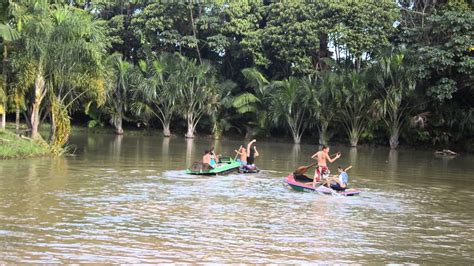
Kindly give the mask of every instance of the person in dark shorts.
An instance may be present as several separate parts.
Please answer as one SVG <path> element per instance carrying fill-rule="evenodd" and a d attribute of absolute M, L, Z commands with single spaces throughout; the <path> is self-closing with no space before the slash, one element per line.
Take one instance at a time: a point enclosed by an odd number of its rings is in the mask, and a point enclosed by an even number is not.
<path fill-rule="evenodd" d="M 260 156 L 259 155 L 259 153 L 256 147 L 257 146 L 253 146 L 253 149 L 251 148 L 248 154 L 247 161 L 247 166 L 246 164 L 245 168 L 251 170 L 255 170 L 256 168 L 256 166 L 254 162 L 256 157 Z"/>
<path fill-rule="evenodd" d="M 338 168 L 339 175 L 337 176 L 333 176 L 329 182 L 333 181 L 335 182 L 331 183 L 330 188 L 331 188 L 337 191 L 342 191 L 346 189 L 348 184 L 348 180 L 349 178 L 345 168 L 344 170 L 340 165 Z"/>

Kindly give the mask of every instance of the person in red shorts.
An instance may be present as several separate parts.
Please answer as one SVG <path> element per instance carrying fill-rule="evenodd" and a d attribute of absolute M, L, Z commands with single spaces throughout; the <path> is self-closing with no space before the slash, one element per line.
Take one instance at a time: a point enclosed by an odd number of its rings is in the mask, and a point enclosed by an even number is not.
<path fill-rule="evenodd" d="M 316 182 L 320 181 L 324 178 L 325 179 L 329 177 L 330 172 L 327 166 L 327 162 L 328 160 L 331 164 L 332 163 L 339 158 L 340 158 L 341 154 L 337 153 L 334 158 L 330 158 L 329 154 L 329 150 L 330 150 L 328 146 L 323 146 L 322 150 L 315 153 L 311 158 L 317 160 L 318 163 L 313 180 L 313 186 L 316 186 Z"/>

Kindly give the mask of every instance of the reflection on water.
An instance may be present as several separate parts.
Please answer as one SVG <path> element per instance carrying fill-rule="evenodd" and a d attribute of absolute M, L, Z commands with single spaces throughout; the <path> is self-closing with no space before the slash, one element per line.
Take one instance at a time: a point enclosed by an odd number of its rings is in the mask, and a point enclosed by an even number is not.
<path fill-rule="evenodd" d="M 193 150 L 194 144 L 194 139 L 188 139 L 190 138 L 186 139 L 186 166 L 190 166 L 194 160 L 195 156 L 194 155 L 194 148 Z M 204 154 L 204 153 L 205 152 L 201 153 Z"/>
<path fill-rule="evenodd" d="M 349 147 L 349 152 L 348 154 L 350 165 L 356 165 L 357 163 L 357 148 L 355 147 L 351 147 L 350 149 Z M 342 157 L 342 154 L 341 155 Z"/>
<path fill-rule="evenodd" d="M 473 185 L 472 174 L 474 158 L 465 154 L 449 161 L 434 157 L 430 152 L 408 150 L 390 151 L 384 148 L 365 148 L 332 147 L 332 152 L 341 151 L 343 156 L 330 168 L 335 172 L 335 165 L 354 165 L 349 172 L 351 184 L 365 191 L 358 197 L 335 197 L 291 191 L 282 184 L 283 177 L 298 166 L 311 162 L 311 157 L 320 146 L 257 142 L 261 156 L 255 160 L 263 171 L 257 175 L 237 174 L 210 177 L 185 175 L 184 169 L 195 160 L 200 160 L 203 151 L 215 145 L 216 152 L 226 156 L 235 156 L 234 151 L 243 141 L 220 141 L 195 139 L 101 135 L 75 135 L 72 141 L 77 145 L 77 155 L 72 157 L 0 161 L 0 263 L 171 263 L 175 262 L 242 263 L 297 263 L 314 262 L 351 263 L 403 263 L 472 264 L 474 252 Z"/>

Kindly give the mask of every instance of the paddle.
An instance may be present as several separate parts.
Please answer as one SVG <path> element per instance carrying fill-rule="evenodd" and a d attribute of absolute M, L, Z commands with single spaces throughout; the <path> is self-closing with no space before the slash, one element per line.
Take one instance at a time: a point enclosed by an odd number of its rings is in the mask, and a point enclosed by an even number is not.
<path fill-rule="evenodd" d="M 238 150 L 238 152 L 240 152 L 242 147 L 242 146 L 241 144 Z M 237 153 L 234 158 L 234 162 L 235 161 L 238 155 L 238 153 Z"/>
<path fill-rule="evenodd" d="M 317 164 L 317 162 L 313 163 L 309 165 L 305 166 L 301 166 L 297 168 L 294 172 L 296 174 L 303 174 L 310 168 Z"/>
<path fill-rule="evenodd" d="M 345 172 L 346 172 L 352 168 L 352 165 L 349 166 L 342 170 Z"/>

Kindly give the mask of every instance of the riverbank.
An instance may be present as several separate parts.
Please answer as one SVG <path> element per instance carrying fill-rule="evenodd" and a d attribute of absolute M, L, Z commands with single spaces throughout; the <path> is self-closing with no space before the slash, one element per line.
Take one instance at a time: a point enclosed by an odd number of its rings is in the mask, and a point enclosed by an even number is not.
<path fill-rule="evenodd" d="M 32 157 L 47 156 L 51 154 L 51 151 L 49 145 L 43 141 L 28 139 L 30 138 L 20 137 L 13 133 L 7 130 L 0 130 L 0 159 L 8 159 L 19 158 Z"/>

